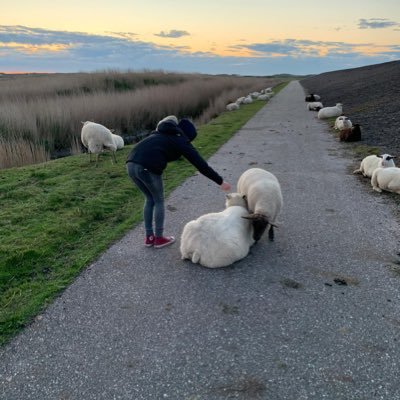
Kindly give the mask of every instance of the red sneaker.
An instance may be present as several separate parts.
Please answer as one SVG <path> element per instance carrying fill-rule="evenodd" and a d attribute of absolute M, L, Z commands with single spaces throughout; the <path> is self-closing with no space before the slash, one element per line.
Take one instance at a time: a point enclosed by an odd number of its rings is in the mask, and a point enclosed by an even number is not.
<path fill-rule="evenodd" d="M 145 246 L 148 247 L 152 247 L 154 245 L 155 239 L 154 235 L 149 235 L 147 236 L 146 237 L 145 242 Z"/>
<path fill-rule="evenodd" d="M 175 242 L 175 238 L 173 236 L 169 236 L 165 237 L 164 236 L 160 237 L 155 237 L 154 243 L 154 247 L 157 248 L 161 248 L 169 245 Z"/>

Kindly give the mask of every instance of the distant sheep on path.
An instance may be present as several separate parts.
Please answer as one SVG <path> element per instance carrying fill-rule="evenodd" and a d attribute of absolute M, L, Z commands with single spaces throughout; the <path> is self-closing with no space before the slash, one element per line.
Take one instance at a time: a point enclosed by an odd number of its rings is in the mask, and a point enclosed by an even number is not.
<path fill-rule="evenodd" d="M 311 111 L 318 111 L 323 108 L 323 104 L 320 102 L 309 102 L 307 105 L 307 109 Z"/>
<path fill-rule="evenodd" d="M 336 117 L 340 116 L 343 112 L 343 108 L 341 103 L 337 103 L 336 106 L 330 107 L 325 107 L 320 110 L 319 109 L 318 116 L 319 119 L 323 119 L 332 117 Z"/>
<path fill-rule="evenodd" d="M 385 154 L 381 155 L 371 155 L 367 156 L 361 161 L 360 168 L 353 171 L 354 175 L 359 173 L 363 174 L 363 176 L 371 178 L 373 173 L 376 168 L 381 167 L 395 167 L 395 164 L 393 160 L 395 157 L 389 154 Z"/>

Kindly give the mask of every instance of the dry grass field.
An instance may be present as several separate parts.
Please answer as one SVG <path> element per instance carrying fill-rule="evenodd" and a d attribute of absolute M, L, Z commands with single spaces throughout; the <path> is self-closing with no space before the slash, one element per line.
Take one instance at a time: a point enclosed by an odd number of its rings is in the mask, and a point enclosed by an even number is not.
<path fill-rule="evenodd" d="M 104 125 L 126 138 L 130 138 L 154 128 L 157 122 L 168 114 L 193 118 L 197 124 L 206 123 L 226 109 L 226 104 L 253 91 L 276 85 L 284 80 L 277 78 L 226 76 L 213 76 L 197 74 L 179 74 L 159 72 L 122 72 L 111 71 L 98 73 L 5 75 L 0 77 L 0 169 L 43 162 L 63 154 L 75 154 L 80 151 L 80 139 L 81 121 L 94 121 Z"/>

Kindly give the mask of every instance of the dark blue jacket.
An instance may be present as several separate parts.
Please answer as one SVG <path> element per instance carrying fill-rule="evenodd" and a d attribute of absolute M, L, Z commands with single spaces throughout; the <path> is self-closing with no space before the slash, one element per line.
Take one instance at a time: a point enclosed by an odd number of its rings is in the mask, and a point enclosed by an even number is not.
<path fill-rule="evenodd" d="M 150 171 L 156 174 L 161 175 L 166 167 L 168 162 L 177 160 L 182 156 L 186 158 L 190 163 L 196 167 L 199 172 L 219 185 L 223 184 L 223 178 L 208 165 L 191 143 L 195 135 L 191 134 L 189 138 L 180 127 L 174 122 L 170 120 L 160 123 L 156 131 L 153 131 L 151 135 L 139 142 L 128 155 L 127 162 L 134 162 L 141 165 Z"/>

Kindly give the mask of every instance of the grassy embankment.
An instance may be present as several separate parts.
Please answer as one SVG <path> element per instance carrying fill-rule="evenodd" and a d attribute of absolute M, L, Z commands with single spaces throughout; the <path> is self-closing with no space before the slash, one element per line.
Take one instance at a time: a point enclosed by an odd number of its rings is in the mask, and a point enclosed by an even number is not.
<path fill-rule="evenodd" d="M 84 154 L 64 158 L 37 165 L 0 171 L 0 235 L 2 239 L 0 245 L 0 345 L 4 343 L 25 326 L 69 284 L 79 273 L 125 233 L 142 220 L 143 197 L 133 186 L 127 176 L 124 161 L 132 146 L 127 146 L 117 153 L 118 164 L 112 164 L 108 155 L 102 155 L 98 168 L 90 164 L 88 155 Z M 242 107 L 237 111 L 223 114 L 198 128 L 199 133 L 194 143 L 204 157 L 208 158 L 266 103 L 259 101 Z M 185 179 L 195 172 L 194 168 L 183 159 L 170 164 L 166 173 L 165 190 L 167 195 Z M 276 93 L 286 85 L 282 84 L 274 89 Z"/>

